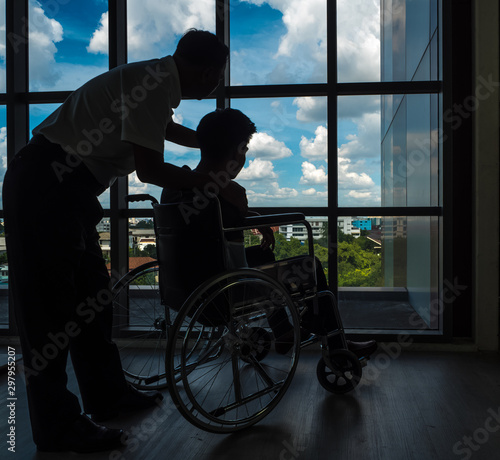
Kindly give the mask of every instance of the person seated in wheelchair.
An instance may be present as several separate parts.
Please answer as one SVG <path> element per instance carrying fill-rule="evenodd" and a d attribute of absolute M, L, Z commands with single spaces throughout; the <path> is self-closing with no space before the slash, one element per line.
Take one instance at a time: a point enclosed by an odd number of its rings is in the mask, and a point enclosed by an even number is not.
<path fill-rule="evenodd" d="M 196 133 L 201 153 L 201 160 L 194 170 L 197 172 L 233 180 L 244 167 L 250 139 L 256 132 L 255 124 L 238 109 L 219 109 L 204 116 L 196 129 Z M 291 277 L 280 276 L 280 271 L 275 269 L 277 265 L 273 252 L 275 243 L 273 230 L 268 227 L 258 227 L 262 237 L 260 246 L 245 248 L 243 231 L 225 232 L 226 244 L 228 251 L 228 268 L 242 268 L 247 267 L 258 268 L 275 277 L 290 290 L 296 288 L 296 282 L 299 277 L 307 283 L 316 275 L 317 291 L 330 290 L 321 264 L 317 257 L 311 264 L 310 256 L 299 256 L 286 260 L 289 265 L 303 271 L 309 271 L 311 276 Z M 318 297 L 318 308 L 314 308 L 312 298 L 301 321 L 301 337 L 306 339 L 311 333 L 323 335 L 339 327 L 333 308 L 332 301 L 329 296 Z M 284 354 L 291 348 L 293 340 L 293 330 L 291 325 L 285 318 L 269 318 L 276 338 L 276 352 Z M 219 196 L 223 224 L 226 229 L 241 226 L 245 217 L 255 216 L 259 214 L 249 210 L 245 216 L 233 205 Z M 359 358 L 368 357 L 377 349 L 376 341 L 356 342 L 347 340 L 348 349 L 356 354 Z M 162 203 L 178 202 L 193 196 L 193 190 L 184 190 L 164 189 L 161 198 Z M 329 350 L 343 348 L 341 336 L 337 335 L 328 340 Z"/>

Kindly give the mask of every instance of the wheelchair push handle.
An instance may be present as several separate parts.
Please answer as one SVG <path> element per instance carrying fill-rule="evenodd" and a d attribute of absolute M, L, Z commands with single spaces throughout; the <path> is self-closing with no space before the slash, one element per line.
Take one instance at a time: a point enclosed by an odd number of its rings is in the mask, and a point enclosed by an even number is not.
<path fill-rule="evenodd" d="M 154 197 L 152 195 L 146 194 L 137 194 L 133 195 L 126 195 L 125 197 L 125 201 L 128 202 L 151 201 L 153 205 L 154 204 L 158 204 L 158 200 Z"/>

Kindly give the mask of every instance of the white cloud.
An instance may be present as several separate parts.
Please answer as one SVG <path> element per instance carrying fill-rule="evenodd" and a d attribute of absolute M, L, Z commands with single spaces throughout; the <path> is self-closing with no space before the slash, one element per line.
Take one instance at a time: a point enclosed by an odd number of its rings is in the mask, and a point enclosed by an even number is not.
<path fill-rule="evenodd" d="M 128 29 L 128 50 L 131 61 L 147 59 L 161 56 L 174 51 L 178 35 L 183 34 L 187 29 L 192 28 L 215 31 L 214 5 L 212 0 L 172 0 L 168 2 L 159 2 L 155 0 L 128 0 L 127 5 Z M 90 41 L 89 51 L 95 53 L 107 53 L 107 17 L 103 15 L 99 24 Z"/>
<path fill-rule="evenodd" d="M 348 196 L 358 199 L 364 199 L 371 198 L 372 196 L 372 192 L 367 191 L 363 192 L 355 191 L 356 190 L 351 190 L 348 194 Z"/>
<path fill-rule="evenodd" d="M 326 120 L 327 112 L 327 99 L 324 97 L 313 97 L 308 96 L 304 97 L 299 97 L 294 99 L 293 104 L 298 106 L 298 109 L 296 115 L 297 120 L 305 123 L 310 122 L 323 122 Z"/>
<path fill-rule="evenodd" d="M 266 3 L 283 14 L 282 20 L 287 32 L 281 36 L 275 53 L 276 65 L 267 77 L 270 83 L 276 83 L 304 81 L 326 81 L 326 4 L 324 0 L 258 0 L 245 0 L 259 6 Z M 378 81 L 380 77 L 380 11 L 379 0 L 338 0 L 338 73 L 339 81 Z"/>
<path fill-rule="evenodd" d="M 318 126 L 315 131 L 315 138 L 311 140 L 308 139 L 304 136 L 301 137 L 300 145 L 301 155 L 304 157 L 313 160 L 327 160 L 327 149 L 328 133 L 327 129 L 323 126 Z"/>
<path fill-rule="evenodd" d="M 301 184 L 327 184 L 327 174 L 324 166 L 317 167 L 313 164 L 306 161 L 302 163 L 302 176 L 299 182 Z"/>
<path fill-rule="evenodd" d="M 7 128 L 5 127 L 1 127 L 0 130 L 0 152 L 1 164 L 2 172 L 6 170 L 7 166 Z"/>
<path fill-rule="evenodd" d="M 56 43 L 62 41 L 63 37 L 63 27 L 57 20 L 48 18 L 38 1 L 30 0 L 30 7 L 31 5 L 29 22 L 30 32 L 30 44 L 29 48 L 30 62 L 30 75 L 32 76 L 31 85 L 33 89 L 37 89 L 42 85 L 50 87 L 54 85 L 59 79 L 61 75 L 54 65 L 57 51 Z"/>
<path fill-rule="evenodd" d="M 106 12 L 101 15 L 98 28 L 94 32 L 89 44 L 90 45 L 86 48 L 89 53 L 99 54 L 97 53 L 108 54 L 108 12 Z"/>
<path fill-rule="evenodd" d="M 338 21 L 337 55 L 338 63 L 338 81 L 380 81 L 380 0 L 339 0 L 337 13 Z"/>
<path fill-rule="evenodd" d="M 128 178 L 129 190 L 128 194 L 137 194 L 148 193 L 148 188 L 149 184 L 141 182 L 138 178 L 136 173 L 135 171 L 129 175 Z"/>
<path fill-rule="evenodd" d="M 375 186 L 375 184 L 371 177 L 365 172 L 358 173 L 351 170 L 351 161 L 346 158 L 339 158 L 338 165 L 338 184 L 339 190 L 352 190 L 354 189 L 361 190 L 373 187 Z"/>
<path fill-rule="evenodd" d="M 310 188 L 305 190 L 304 191 L 303 189 L 302 194 L 308 196 L 312 196 L 316 194 L 317 192 L 315 188 Z"/>
<path fill-rule="evenodd" d="M 250 161 L 249 166 L 243 169 L 238 175 L 238 180 L 252 180 L 273 179 L 277 178 L 277 174 L 273 171 L 274 167 L 271 161 L 270 161 L 257 158 Z"/>
<path fill-rule="evenodd" d="M 257 192 L 253 190 L 247 190 L 247 194 L 249 201 L 254 204 L 261 202 L 271 202 L 277 199 L 282 200 L 290 198 L 297 197 L 298 193 L 296 189 L 287 187 L 280 187 L 278 182 L 271 182 L 264 191 Z"/>
<path fill-rule="evenodd" d="M 287 147 L 284 142 L 276 140 L 275 138 L 264 132 L 258 132 L 252 136 L 248 147 L 249 149 L 248 154 L 257 158 L 280 159 L 288 157 L 292 155 L 292 151 Z"/>
<path fill-rule="evenodd" d="M 357 126 L 357 133 L 346 135 L 347 142 L 343 143 L 339 148 L 339 156 L 344 158 L 357 159 L 375 159 L 380 160 L 380 112 L 376 113 L 363 113 L 360 117 L 353 119 Z"/>
<path fill-rule="evenodd" d="M 183 115 L 180 113 L 176 113 L 174 112 L 172 119 L 175 123 L 182 124 L 183 120 Z"/>

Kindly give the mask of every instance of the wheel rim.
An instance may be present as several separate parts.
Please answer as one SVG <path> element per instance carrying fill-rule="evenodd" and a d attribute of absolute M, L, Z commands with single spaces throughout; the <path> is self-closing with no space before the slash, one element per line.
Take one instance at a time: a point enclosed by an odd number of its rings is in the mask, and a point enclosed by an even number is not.
<path fill-rule="evenodd" d="M 299 321 L 291 300 L 272 279 L 255 275 L 254 271 L 241 271 L 226 275 L 203 288 L 204 300 L 192 299 L 183 307 L 183 311 L 191 312 L 191 316 L 179 316 L 174 325 L 168 353 L 172 371 L 180 375 L 180 384 L 169 388 L 174 400 L 185 417 L 195 425 L 208 431 L 227 432 L 238 430 L 257 422 L 273 409 L 288 387 L 296 367 L 300 346 Z M 285 313 L 296 332 L 292 346 L 287 354 L 279 355 L 268 340 L 276 341 L 268 318 L 278 309 Z M 214 305 L 217 305 L 222 323 L 212 335 L 203 339 L 204 348 L 198 343 L 199 351 L 194 349 L 192 337 L 198 337 L 198 329 L 203 322 L 207 328 L 207 318 L 215 327 Z M 244 291 L 251 292 L 251 302 L 238 302 Z M 265 301 L 275 295 L 272 313 Z M 276 296 L 279 291 L 282 300 L 278 302 Z M 222 306 L 225 302 L 230 314 Z"/>
<path fill-rule="evenodd" d="M 344 394 L 354 389 L 360 381 L 362 373 L 362 369 L 357 356 L 347 350 L 335 350 L 330 355 L 330 360 L 332 368 L 329 367 L 324 358 L 321 358 L 317 367 L 317 375 L 319 383 L 327 390 L 336 394 Z"/>
<path fill-rule="evenodd" d="M 167 330 L 171 321 L 170 317 L 161 301 L 158 284 L 158 262 L 152 262 L 132 272 L 122 279 L 115 288 L 113 336 L 118 348 L 122 365 L 126 379 L 137 388 L 144 389 L 161 389 L 166 387 L 165 356 L 166 356 Z"/>

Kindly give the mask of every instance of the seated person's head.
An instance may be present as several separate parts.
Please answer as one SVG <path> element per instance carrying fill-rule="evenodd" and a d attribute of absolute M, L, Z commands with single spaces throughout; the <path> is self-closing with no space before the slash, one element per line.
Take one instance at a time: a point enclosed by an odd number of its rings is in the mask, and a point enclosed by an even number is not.
<path fill-rule="evenodd" d="M 229 48 L 210 32 L 194 29 L 190 29 L 180 38 L 173 56 L 178 66 L 181 82 L 181 87 L 182 95 L 193 97 L 200 99 L 207 96 L 216 88 L 223 77 L 226 64 L 229 53 Z"/>
<path fill-rule="evenodd" d="M 252 136 L 256 131 L 255 124 L 239 110 L 227 108 L 229 109 L 219 109 L 204 116 L 197 127 L 196 133 L 201 152 L 201 160 L 197 170 L 205 172 L 216 172 L 223 171 L 229 174 L 230 178 L 234 179 L 244 166 L 249 142 Z"/>

